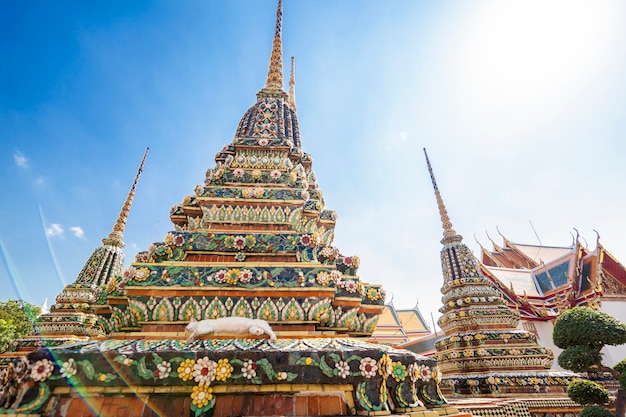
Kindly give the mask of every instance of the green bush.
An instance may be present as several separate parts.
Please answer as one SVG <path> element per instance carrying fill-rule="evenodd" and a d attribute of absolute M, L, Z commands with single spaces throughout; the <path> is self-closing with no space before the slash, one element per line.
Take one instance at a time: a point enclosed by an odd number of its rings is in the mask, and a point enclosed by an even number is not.
<path fill-rule="evenodd" d="M 605 345 L 620 345 L 626 343 L 626 325 L 608 314 L 586 307 L 579 306 L 566 311 L 559 316 L 555 322 L 553 332 L 553 340 L 556 346 L 564 349 L 570 346 L 583 345 L 595 348 L 600 349 Z"/>
<path fill-rule="evenodd" d="M 566 348 L 558 357 L 558 363 L 562 368 L 571 370 L 575 372 L 587 372 L 591 366 L 598 364 L 602 362 L 602 355 L 599 350 L 586 346 L 578 345 L 580 346 L 571 346 Z"/>
<path fill-rule="evenodd" d="M 617 363 L 613 368 L 613 369 L 621 374 L 624 374 L 626 370 L 626 359 L 623 359 L 623 360 Z"/>
<path fill-rule="evenodd" d="M 620 375 L 620 388 L 626 390 L 626 372 L 622 372 Z"/>
<path fill-rule="evenodd" d="M 579 415 L 579 417 L 615 417 L 615 415 L 609 410 L 597 405 L 591 405 L 584 408 Z"/>
<path fill-rule="evenodd" d="M 568 387 L 567 392 L 569 398 L 575 402 L 582 405 L 587 405 L 596 404 L 601 405 L 609 403 L 609 394 L 607 389 L 597 383 L 583 379 L 571 381 Z"/>

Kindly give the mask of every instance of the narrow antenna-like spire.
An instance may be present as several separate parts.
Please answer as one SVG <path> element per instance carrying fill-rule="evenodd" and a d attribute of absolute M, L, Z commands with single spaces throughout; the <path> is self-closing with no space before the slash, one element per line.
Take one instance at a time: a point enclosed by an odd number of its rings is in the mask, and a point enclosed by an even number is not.
<path fill-rule="evenodd" d="M 291 58 L 291 71 L 289 85 L 289 103 L 295 112 L 296 109 L 295 90 L 296 81 L 295 83 L 295 58 L 293 55 Z"/>
<path fill-rule="evenodd" d="M 112 231 L 107 238 L 121 241 L 123 237 L 122 234 L 124 232 L 126 223 L 134 197 L 136 188 L 142 172 L 149 150 L 147 147 L 137 172 L 136 176 L 115 224 Z"/>
<path fill-rule="evenodd" d="M 457 234 L 453 227 L 444 204 L 436 182 L 430 162 L 425 148 L 423 148 L 428 168 L 430 175 L 436 198 L 441 218 L 442 224 L 444 231 L 444 239 L 456 236 Z"/>
<path fill-rule="evenodd" d="M 281 37 L 282 29 L 282 0 L 279 0 L 277 10 L 275 32 L 267 79 L 266 82 L 266 89 L 282 91 L 283 89 L 283 80 L 282 49 L 282 41 Z"/>

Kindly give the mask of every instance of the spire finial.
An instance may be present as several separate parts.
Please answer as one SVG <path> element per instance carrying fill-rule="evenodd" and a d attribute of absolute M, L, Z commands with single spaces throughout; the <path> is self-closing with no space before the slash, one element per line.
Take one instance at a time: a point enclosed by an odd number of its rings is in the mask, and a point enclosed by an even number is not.
<path fill-rule="evenodd" d="M 108 239 L 112 239 L 114 240 L 121 241 L 123 236 L 122 235 L 125 229 L 125 225 L 127 220 L 135 193 L 136 188 L 144 166 L 149 150 L 147 147 L 137 172 L 136 176 L 119 215 L 115 225 L 114 224 L 113 231 L 109 234 Z"/>
<path fill-rule="evenodd" d="M 433 186 L 442 222 L 442 226 L 444 230 L 444 239 L 447 238 L 453 237 L 457 235 L 456 231 L 452 228 L 452 224 L 449 217 L 438 188 L 430 162 L 425 148 L 423 148 L 428 168 Z"/>
<path fill-rule="evenodd" d="M 296 110 L 295 91 L 295 58 L 293 55 L 291 58 L 291 71 L 289 85 L 289 103 L 295 111 Z"/>
<path fill-rule="evenodd" d="M 282 41 L 281 37 L 282 29 L 282 0 L 279 0 L 277 10 L 275 32 L 267 79 L 266 82 L 266 88 L 272 90 L 276 90 L 280 91 L 283 90 L 283 76 L 282 72 L 283 68 L 282 61 Z"/>

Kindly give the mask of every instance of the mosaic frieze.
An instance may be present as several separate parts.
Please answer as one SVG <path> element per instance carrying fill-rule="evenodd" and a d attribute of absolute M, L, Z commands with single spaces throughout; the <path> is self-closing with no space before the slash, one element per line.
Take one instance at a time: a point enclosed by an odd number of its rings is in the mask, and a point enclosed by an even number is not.
<path fill-rule="evenodd" d="M 93 304 L 99 296 L 101 291 L 101 287 L 75 283 L 67 285 L 55 299 L 56 303 L 63 304 L 78 304 L 82 303 L 87 304 Z"/>
<path fill-rule="evenodd" d="M 463 322 L 480 324 L 485 323 L 501 322 L 507 326 L 504 328 L 515 328 L 519 320 L 519 313 L 516 313 L 503 306 L 492 307 L 481 305 L 475 305 L 470 308 L 466 307 L 462 309 L 458 308 L 450 308 L 445 306 L 439 309 L 444 314 L 440 317 L 439 322 L 440 327 L 445 330 L 451 326 Z"/>
<path fill-rule="evenodd" d="M 442 385 L 450 387 L 455 394 L 498 394 L 512 389 L 519 392 L 521 388 L 533 393 L 541 393 L 552 392 L 553 387 L 566 387 L 572 380 L 572 374 L 566 372 L 550 371 L 542 372 L 511 372 L 501 373 L 497 375 L 491 374 L 459 375 L 455 375 L 449 378 L 444 378 Z"/>
<path fill-rule="evenodd" d="M 248 234 L 231 234 L 200 232 L 169 232 L 164 242 L 170 245 L 183 248 L 188 250 L 211 251 L 218 251 L 223 252 L 244 250 L 250 252 L 260 253 L 263 252 L 274 252 L 297 251 L 315 247 L 316 242 L 316 235 L 286 233 Z"/>
<path fill-rule="evenodd" d="M 263 224 L 267 223 L 278 224 L 295 225 L 300 222 L 303 208 L 299 207 L 279 206 L 251 205 L 245 206 L 224 204 L 222 205 L 202 205 L 202 216 L 197 218 L 193 217 L 188 218 L 188 226 L 189 230 L 197 230 L 208 229 L 211 223 L 221 223 L 225 222 L 234 223 L 259 223 Z M 250 192 L 255 194 L 255 189 L 251 189 Z"/>
<path fill-rule="evenodd" d="M 218 288 L 227 287 L 236 287 L 249 289 L 273 287 L 300 288 L 335 288 L 337 282 L 341 282 L 341 273 L 334 269 L 323 267 L 298 267 L 294 268 L 272 267 L 258 267 L 248 266 L 244 264 L 240 267 L 218 266 L 200 266 L 145 264 L 133 264 L 125 272 L 126 286 L 132 286 L 143 287 L 147 286 L 168 287 L 175 285 L 186 287 L 214 287 Z"/>
<path fill-rule="evenodd" d="M 140 252 L 135 257 L 135 262 L 158 262 L 176 260 L 184 260 L 187 251 L 203 252 L 242 253 L 245 260 L 245 253 L 261 254 L 266 253 L 296 253 L 301 262 L 317 261 L 317 251 L 316 246 L 320 237 L 318 232 L 297 234 L 293 233 L 257 234 L 225 234 L 204 232 L 180 231 L 167 233 L 165 242 L 152 244 L 148 251 Z"/>
<path fill-rule="evenodd" d="M 542 370 L 549 369 L 553 361 L 552 356 L 542 355 L 540 356 L 499 357 L 485 358 L 475 358 L 470 360 L 458 359 L 444 362 L 443 359 L 440 363 L 441 370 L 445 373 L 454 372 L 469 372 L 478 370 L 491 369 L 495 371 L 499 369 L 508 370 L 514 369 L 518 370 L 525 369 L 533 370 L 542 369 Z"/>
<path fill-rule="evenodd" d="M 452 308 L 454 305 L 461 306 L 465 304 L 478 303 L 493 303 L 504 304 L 503 294 L 493 287 L 488 285 L 464 285 L 466 286 L 453 288 L 446 292 L 442 299 L 442 304 L 447 304 Z"/>
<path fill-rule="evenodd" d="M 459 317 L 452 319 L 448 319 L 444 316 L 441 317 L 445 320 L 440 320 L 439 323 L 440 327 L 446 332 L 461 332 L 466 329 L 489 328 L 500 327 L 504 329 L 513 329 L 519 320 L 514 319 L 507 315 L 499 316 L 489 315 L 485 314 L 486 315 Z"/>
<path fill-rule="evenodd" d="M 461 359 L 472 359 L 490 357 L 510 357 L 508 358 L 531 355 L 543 356 L 553 358 L 552 353 L 545 348 L 537 345 L 533 346 L 527 347 L 489 348 L 491 347 L 482 347 L 474 348 L 470 347 L 441 351 L 437 353 L 438 360 Z"/>
<path fill-rule="evenodd" d="M 500 343 L 515 345 L 521 343 L 536 342 L 536 336 L 528 332 L 520 330 L 512 330 L 510 331 L 493 331 L 471 332 L 465 332 L 461 334 L 455 334 L 437 341 L 435 345 L 438 350 L 444 350 L 450 347 L 467 346 L 478 346 L 480 345 Z"/>
<path fill-rule="evenodd" d="M 177 321 L 187 323 L 192 317 L 199 320 L 233 316 L 262 319 L 272 322 L 324 322 L 331 307 L 331 299 L 314 297 L 235 297 L 140 297 L 136 296 L 130 302 L 127 309 L 122 307 L 114 307 L 109 321 L 111 328 L 117 329 L 137 327 L 142 323 L 153 321 L 168 322 Z"/>
<path fill-rule="evenodd" d="M 360 411 L 390 411 L 392 403 L 395 407 L 439 406 L 446 403 L 438 389 L 441 374 L 433 361 L 408 352 L 348 339 L 281 339 L 274 341 L 253 339 L 197 340 L 189 344 L 176 340 L 114 340 L 99 342 L 89 342 L 32 353 L 19 367 L 19 374 L 11 367 L 11 374 L 0 375 L 8 384 L 24 391 L 20 399 L 14 394 L 3 408 L 16 412 L 34 411 L 42 408 L 55 388 L 67 386 L 188 386 L 193 411 L 198 415 L 211 409 L 215 402 L 214 387 L 222 385 L 250 387 L 250 392 L 255 392 L 257 386 L 268 384 L 306 384 L 312 381 L 326 385 L 349 384 L 354 386 L 355 404 Z"/>
<path fill-rule="evenodd" d="M 282 151 L 269 148 L 267 149 L 242 149 L 237 151 L 230 165 L 231 168 L 242 168 L 277 169 L 290 170 L 294 166 L 288 156 L 288 152 L 284 150 Z"/>
<path fill-rule="evenodd" d="M 239 183 L 244 184 L 280 184 L 295 189 L 297 188 L 305 190 L 308 188 L 308 182 L 303 179 L 299 179 L 294 170 L 288 171 L 281 169 L 258 169 L 228 168 L 222 165 L 219 165 L 214 168 L 207 171 L 204 186 L 235 185 Z M 200 195 L 198 192 L 203 189 L 201 188 L 196 190 L 196 195 Z"/>
<path fill-rule="evenodd" d="M 311 197 L 310 192 L 302 189 L 294 189 L 276 188 L 260 187 L 256 188 L 252 187 L 229 187 L 207 186 L 201 186 L 196 188 L 196 196 L 204 198 L 243 199 L 263 199 L 289 201 L 303 201 Z M 170 214 L 184 215 L 183 206 L 174 206 Z"/>

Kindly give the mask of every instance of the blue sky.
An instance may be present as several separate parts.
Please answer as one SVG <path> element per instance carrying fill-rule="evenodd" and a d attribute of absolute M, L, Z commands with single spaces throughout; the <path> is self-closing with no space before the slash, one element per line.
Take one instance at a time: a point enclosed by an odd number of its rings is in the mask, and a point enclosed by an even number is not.
<path fill-rule="evenodd" d="M 485 232 L 500 243 L 496 227 L 513 242 L 538 243 L 530 221 L 544 245 L 569 246 L 575 227 L 593 250 L 596 229 L 607 249 L 626 263 L 625 185 L 626 3 L 619 1 L 476 1 L 284 0 L 283 47 L 285 57 L 296 55 L 297 101 L 303 148 L 314 157 L 314 168 L 328 208 L 338 211 L 335 243 L 344 254 L 361 256 L 360 276 L 364 281 L 383 284 L 397 308 L 413 307 L 418 299 L 424 316 L 438 315 L 442 279 L 439 259 L 441 223 L 421 148 L 427 148 L 452 224 L 477 255 L 479 251 L 473 235 L 485 246 L 491 246 Z M 124 234 L 126 263 L 172 229 L 167 213 L 200 183 L 219 149 L 231 142 L 239 120 L 264 84 L 271 50 L 275 11 L 275 0 L 135 1 L 95 2 L 6 2 L 0 25 L 0 180 L 4 186 L 0 207 L 0 300 L 19 298 L 39 304 L 48 296 L 49 302 L 74 279 L 93 250 L 112 229 L 146 146 L 151 148 Z"/>

